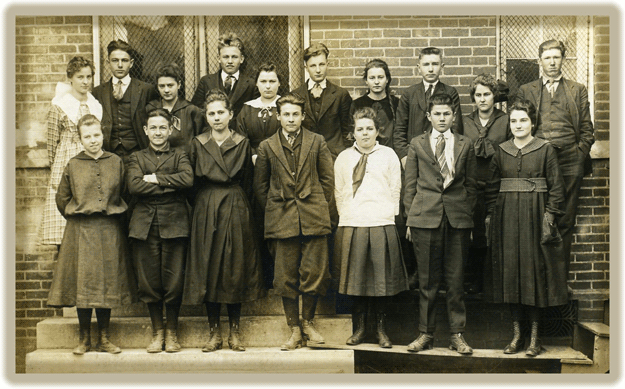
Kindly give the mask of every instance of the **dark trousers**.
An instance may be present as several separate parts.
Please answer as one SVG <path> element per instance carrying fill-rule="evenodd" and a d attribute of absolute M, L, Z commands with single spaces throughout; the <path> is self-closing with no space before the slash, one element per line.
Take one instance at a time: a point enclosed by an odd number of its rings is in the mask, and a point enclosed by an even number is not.
<path fill-rule="evenodd" d="M 133 259 L 138 285 L 139 298 L 142 302 L 151 303 L 163 301 L 168 305 L 180 305 L 183 289 L 185 264 L 188 240 L 187 238 L 164 239 L 160 237 L 158 224 L 151 225 L 146 241 L 133 239 Z"/>
<path fill-rule="evenodd" d="M 274 239 L 269 241 L 269 248 L 275 259 L 274 278 L 273 286 L 277 295 L 295 300 L 301 294 L 318 295 L 325 296 L 330 283 L 328 237 L 324 236 L 300 236 L 284 239 Z"/>
<path fill-rule="evenodd" d="M 466 314 L 464 301 L 463 278 L 463 258 L 467 255 L 468 247 L 470 243 L 470 229 L 458 229 L 451 227 L 446 216 L 444 214 L 441 225 L 436 229 L 411 228 L 412 241 L 418 266 L 420 299 L 419 304 L 419 331 L 433 333 L 436 327 L 436 315 L 435 308 L 436 296 L 444 279 L 447 288 L 446 293 L 446 303 L 451 333 L 465 332 Z"/>

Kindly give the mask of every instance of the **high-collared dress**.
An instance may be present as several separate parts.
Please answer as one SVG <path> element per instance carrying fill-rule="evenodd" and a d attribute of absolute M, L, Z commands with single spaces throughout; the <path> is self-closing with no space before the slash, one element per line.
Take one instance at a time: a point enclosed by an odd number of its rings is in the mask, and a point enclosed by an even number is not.
<path fill-rule="evenodd" d="M 261 264 L 254 234 L 250 203 L 253 177 L 250 145 L 248 139 L 237 133 L 232 131 L 230 136 L 219 146 L 209 131 L 194 138 L 191 145 L 190 159 L 194 172 L 194 184 L 193 213 L 191 226 L 189 256 L 187 261 L 183 297 L 183 304 L 200 304 L 205 302 L 226 303 L 241 303 L 255 300 L 264 296 L 266 292 L 263 286 Z"/>
<path fill-rule="evenodd" d="M 168 139 L 170 146 L 185 151 L 188 155 L 192 139 L 203 132 L 207 125 L 204 115 L 204 111 L 186 100 L 179 97 L 171 111 L 173 124 L 172 125 L 173 129 L 171 134 Z M 152 100 L 152 101 L 146 105 L 146 113 L 158 108 L 163 108 L 162 99 Z"/>

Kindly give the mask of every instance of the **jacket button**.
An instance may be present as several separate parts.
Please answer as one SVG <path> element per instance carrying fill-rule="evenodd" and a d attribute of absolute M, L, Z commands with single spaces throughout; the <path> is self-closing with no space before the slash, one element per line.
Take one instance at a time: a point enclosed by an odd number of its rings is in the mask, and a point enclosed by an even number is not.
<path fill-rule="evenodd" d="M 294 183 L 290 182 L 286 185 L 290 187 L 291 187 L 291 188 L 295 186 Z"/>
<path fill-rule="evenodd" d="M 290 173 L 293 175 L 291 176 L 295 176 L 295 172 Z"/>

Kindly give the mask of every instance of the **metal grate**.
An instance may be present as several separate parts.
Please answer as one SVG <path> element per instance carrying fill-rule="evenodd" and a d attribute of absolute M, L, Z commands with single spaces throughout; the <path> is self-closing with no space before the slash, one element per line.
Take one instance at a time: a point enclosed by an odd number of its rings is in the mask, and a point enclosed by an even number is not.
<path fill-rule="evenodd" d="M 507 81 L 510 91 L 510 96 L 515 95 L 521 85 L 536 79 L 540 76 L 540 70 L 536 60 L 538 56 L 538 48 L 541 43 L 550 39 L 555 39 L 563 41 L 567 50 L 562 70 L 564 77 L 569 78 L 589 87 L 589 26 L 590 20 L 588 16 L 501 16 L 501 60 L 500 64 L 501 78 Z"/>

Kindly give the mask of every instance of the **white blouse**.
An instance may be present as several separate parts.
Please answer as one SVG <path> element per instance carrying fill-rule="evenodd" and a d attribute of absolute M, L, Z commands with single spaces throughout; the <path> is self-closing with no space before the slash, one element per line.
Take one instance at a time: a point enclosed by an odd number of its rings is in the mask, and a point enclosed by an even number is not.
<path fill-rule="evenodd" d="M 391 225 L 395 225 L 395 215 L 399 215 L 399 206 L 401 186 L 401 171 L 400 162 L 393 149 L 377 143 L 369 155 L 363 180 L 355 196 L 353 195 L 352 178 L 354 168 L 360 159 L 362 154 L 357 150 L 356 144 L 340 153 L 335 162 L 334 168 L 335 172 L 335 195 L 338 212 L 340 217 L 338 226 L 369 227 Z"/>

